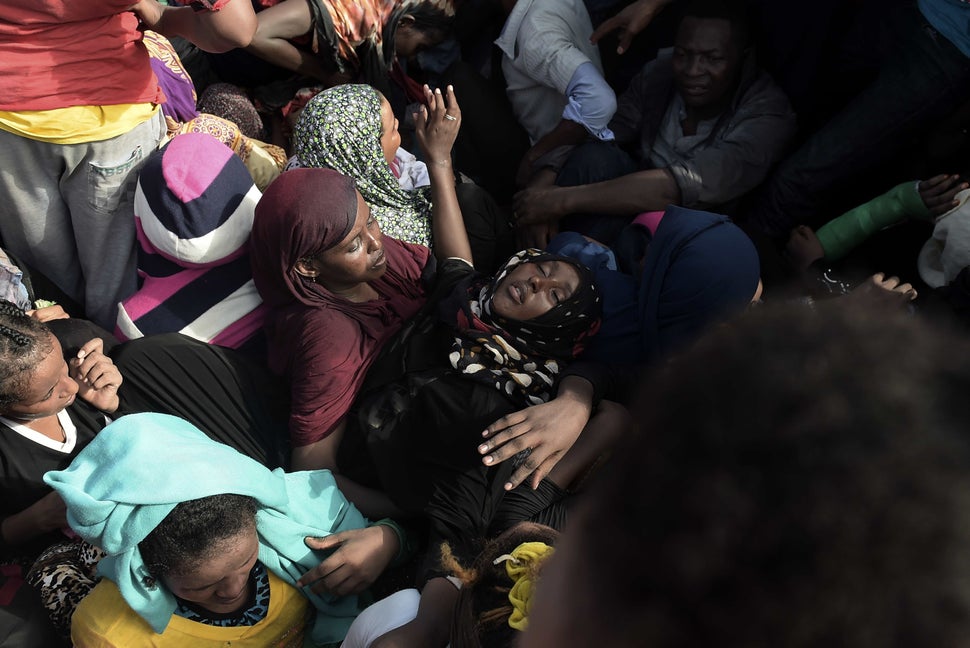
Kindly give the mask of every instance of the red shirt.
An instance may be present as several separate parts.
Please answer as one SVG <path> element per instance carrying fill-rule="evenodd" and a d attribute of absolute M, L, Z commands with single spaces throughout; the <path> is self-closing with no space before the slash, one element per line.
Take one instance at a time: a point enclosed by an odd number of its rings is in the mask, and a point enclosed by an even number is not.
<path fill-rule="evenodd" d="M 151 69 L 147 51 L 142 44 L 136 16 L 127 10 L 134 0 L 1 0 L 0 5 L 0 89 L 0 110 L 15 111 L 56 109 L 79 105 L 110 105 L 164 102 L 164 98 Z"/>

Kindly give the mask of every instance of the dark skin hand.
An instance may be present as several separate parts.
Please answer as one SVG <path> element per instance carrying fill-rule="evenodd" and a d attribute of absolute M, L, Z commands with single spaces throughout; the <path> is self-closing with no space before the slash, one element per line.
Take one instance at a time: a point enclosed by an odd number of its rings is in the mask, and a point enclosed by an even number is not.
<path fill-rule="evenodd" d="M 637 0 L 620 11 L 614 16 L 604 21 L 593 33 L 590 39 L 591 43 L 596 44 L 604 37 L 616 31 L 619 41 L 616 52 L 621 55 L 628 49 L 634 37 L 641 32 L 666 5 L 674 0 Z"/>
<path fill-rule="evenodd" d="M 391 562 L 399 550 L 399 541 L 396 533 L 386 526 L 378 525 L 369 527 L 339 532 L 323 538 L 306 537 L 304 542 L 310 549 L 334 552 L 319 565 L 305 574 L 297 582 L 298 587 L 309 586 L 312 591 L 319 594 L 330 593 L 340 596 L 358 593 L 370 586 Z"/>
<path fill-rule="evenodd" d="M 923 202 L 932 217 L 939 217 L 960 204 L 955 198 L 956 194 L 970 186 L 967 182 L 962 182 L 959 175 L 949 174 L 941 174 L 920 182 L 918 186 L 918 191 Z"/>

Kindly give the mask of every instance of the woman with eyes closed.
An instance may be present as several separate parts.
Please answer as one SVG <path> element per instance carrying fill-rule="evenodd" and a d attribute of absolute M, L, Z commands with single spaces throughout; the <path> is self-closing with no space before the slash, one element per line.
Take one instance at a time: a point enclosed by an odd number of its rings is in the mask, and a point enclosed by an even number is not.
<path fill-rule="evenodd" d="M 416 350 L 412 357 L 425 356 L 437 371 L 444 363 L 462 385 L 483 384 L 505 403 L 492 412 L 461 418 L 476 428 L 473 437 L 463 436 L 463 459 L 479 466 L 497 466 L 526 448 L 533 449 L 529 460 L 503 473 L 501 486 L 510 490 L 529 477 L 536 487 L 575 442 L 593 411 L 593 383 L 579 376 L 560 377 L 560 363 L 570 360 L 598 325 L 599 300 L 585 268 L 567 259 L 528 250 L 513 257 L 492 281 L 474 273 L 470 248 L 453 191 L 447 192 L 440 181 L 452 174 L 449 155 L 461 116 L 450 88 L 446 97 L 429 93 L 429 105 L 417 119 L 417 136 L 429 162 L 435 206 L 434 251 L 385 236 L 351 179 L 326 169 L 296 169 L 285 173 L 268 188 L 257 208 L 251 242 L 254 282 L 273 312 L 268 322 L 270 368 L 289 381 L 291 390 L 290 438 L 293 470 L 321 468 L 353 472 L 358 466 L 337 461 L 343 440 L 353 447 L 366 437 L 348 416 L 367 379 L 369 392 L 387 382 L 382 375 L 399 376 L 393 351 L 410 348 L 412 338 L 401 329 L 434 328 L 436 334 L 417 337 L 433 345 L 433 351 Z M 401 513 L 401 503 L 391 501 L 373 472 L 353 479 L 338 473 L 341 490 L 370 518 Z M 482 337 L 489 351 L 517 357 L 505 367 L 522 366 L 520 371 L 478 371 Z M 368 372 L 384 346 L 393 340 L 378 374 L 368 379 Z M 361 458 L 355 451 L 341 450 L 343 456 Z"/>

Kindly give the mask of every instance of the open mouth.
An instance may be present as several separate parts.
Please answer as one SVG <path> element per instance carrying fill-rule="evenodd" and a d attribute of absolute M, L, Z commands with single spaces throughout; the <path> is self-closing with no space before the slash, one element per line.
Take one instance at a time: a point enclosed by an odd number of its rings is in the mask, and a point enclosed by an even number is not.
<path fill-rule="evenodd" d="M 372 267 L 377 268 L 384 266 L 386 263 L 386 257 L 384 252 L 382 251 L 379 256 L 377 260 Z"/>
<path fill-rule="evenodd" d="M 708 86 L 694 86 L 681 86 L 680 88 L 683 93 L 687 95 L 694 96 L 699 96 L 708 93 Z"/>
<path fill-rule="evenodd" d="M 519 304 L 523 303 L 524 299 L 523 291 L 519 285 L 513 283 L 509 285 L 508 291 L 510 296 L 515 303 Z"/>

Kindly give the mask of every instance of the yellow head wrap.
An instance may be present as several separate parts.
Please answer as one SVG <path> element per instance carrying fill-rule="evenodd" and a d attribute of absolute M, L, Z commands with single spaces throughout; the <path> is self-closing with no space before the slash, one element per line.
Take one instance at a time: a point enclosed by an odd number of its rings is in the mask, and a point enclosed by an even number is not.
<path fill-rule="evenodd" d="M 524 631 L 528 625 L 528 615 L 530 610 L 532 597 L 539 569 L 546 558 L 552 554 L 554 548 L 542 542 L 528 542 L 518 545 L 510 554 L 506 554 L 495 559 L 494 565 L 504 561 L 509 578 L 514 582 L 509 594 L 509 598 L 513 611 L 509 618 L 509 626 L 515 630 Z"/>

